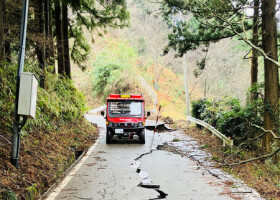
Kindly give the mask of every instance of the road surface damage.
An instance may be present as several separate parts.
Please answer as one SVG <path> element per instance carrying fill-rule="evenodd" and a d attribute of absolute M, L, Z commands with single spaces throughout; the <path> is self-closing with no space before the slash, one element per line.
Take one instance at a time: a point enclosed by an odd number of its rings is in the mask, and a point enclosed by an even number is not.
<path fill-rule="evenodd" d="M 148 200 L 164 199 L 169 195 L 161 190 L 160 189 L 160 185 L 156 185 L 152 184 L 152 181 L 148 178 L 148 174 L 140 169 L 141 162 L 137 160 L 139 160 L 144 156 L 150 154 L 152 154 L 152 152 L 158 150 L 158 147 L 157 149 L 150 151 L 146 153 L 144 153 L 137 157 L 133 163 L 130 165 L 135 168 L 136 168 L 136 173 L 138 173 L 140 178 L 142 179 L 141 183 L 138 184 L 138 187 L 140 187 L 148 189 L 152 189 L 158 192 L 159 194 L 160 195 L 156 198 L 150 199 Z M 163 145 L 158 145 L 161 146 Z"/>
<path fill-rule="evenodd" d="M 71 199 L 85 198 L 98 200 L 107 199 L 121 199 L 125 200 L 138 199 L 145 199 L 149 200 L 162 199 L 197 199 L 206 200 L 261 199 L 259 195 L 249 188 L 247 189 L 240 183 L 232 178 L 222 179 L 222 177 L 230 176 L 215 167 L 211 160 L 211 156 L 201 150 L 197 142 L 180 131 L 174 131 L 170 132 L 166 130 L 163 132 L 154 134 L 152 131 L 146 130 L 146 144 L 141 144 L 136 140 L 124 140 L 127 142 L 119 142 L 123 140 L 114 140 L 114 144 L 107 145 L 105 136 L 105 120 L 101 116 L 91 115 L 86 115 L 87 119 L 92 122 L 97 123 L 101 134 L 100 141 L 95 150 L 91 150 L 85 154 L 76 170 L 72 170 L 68 176 L 68 180 L 63 183 L 49 196 L 48 200 Z M 155 137 L 154 145 L 151 151 L 150 149 L 152 137 Z M 148 119 L 146 124 L 148 127 L 150 123 Z M 197 161 L 193 163 L 190 159 Z"/>

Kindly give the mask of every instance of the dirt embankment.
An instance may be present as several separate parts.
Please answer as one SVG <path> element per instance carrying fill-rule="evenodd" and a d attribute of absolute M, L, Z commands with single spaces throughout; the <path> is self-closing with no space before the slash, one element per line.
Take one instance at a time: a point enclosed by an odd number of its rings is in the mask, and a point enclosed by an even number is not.
<path fill-rule="evenodd" d="M 23 136 L 21 142 L 19 166 L 17 170 L 9 161 L 10 157 L 11 145 L 8 143 L 0 140 L 0 199 L 7 199 L 7 195 L 10 199 L 14 199 L 14 192 L 18 199 L 38 199 L 40 195 L 48 189 L 56 180 L 62 176 L 64 171 L 75 161 L 75 153 L 82 151 L 86 151 L 95 141 L 99 131 L 91 124 L 84 119 L 75 122 L 67 123 L 60 125 L 58 129 L 50 131 L 44 130 L 38 130 Z M 11 135 L 4 135 L 7 140 L 11 141 Z"/>

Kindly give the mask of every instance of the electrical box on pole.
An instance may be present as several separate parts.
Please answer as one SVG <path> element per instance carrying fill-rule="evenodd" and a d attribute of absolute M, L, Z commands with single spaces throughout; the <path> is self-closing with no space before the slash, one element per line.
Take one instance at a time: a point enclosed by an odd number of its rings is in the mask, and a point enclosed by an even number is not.
<path fill-rule="evenodd" d="M 20 78 L 19 96 L 18 105 L 18 115 L 23 116 L 25 116 L 29 118 L 35 118 L 36 109 L 36 105 L 37 93 L 38 82 L 34 74 L 30 73 L 22 72 Z"/>

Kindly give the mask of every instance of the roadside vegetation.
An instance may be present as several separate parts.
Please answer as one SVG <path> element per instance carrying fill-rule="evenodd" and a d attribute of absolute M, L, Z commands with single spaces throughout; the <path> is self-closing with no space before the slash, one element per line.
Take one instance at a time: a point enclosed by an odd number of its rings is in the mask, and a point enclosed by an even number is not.
<path fill-rule="evenodd" d="M 256 149 L 253 147 L 247 148 L 241 152 L 242 146 L 234 145 L 231 153 L 230 147 L 224 147 L 221 141 L 216 137 L 211 136 L 211 133 L 206 130 L 199 128 L 194 124 L 190 126 L 186 126 L 186 123 L 181 121 L 174 124 L 174 127 L 180 128 L 184 130 L 186 134 L 198 141 L 201 146 L 200 148 L 212 154 L 211 160 L 216 162 L 216 167 L 220 168 L 238 178 L 242 180 L 250 187 L 251 187 L 260 193 L 262 197 L 271 200 L 275 200 L 279 199 L 280 194 L 279 183 L 279 167 L 280 169 L 279 163 L 275 163 L 272 158 L 270 158 L 263 160 L 257 160 L 253 162 L 248 162 L 244 164 L 240 164 L 231 166 L 228 166 L 227 163 L 238 163 L 244 160 L 247 160 L 258 155 L 262 151 L 258 148 Z M 237 186 L 232 185 L 233 188 Z"/>
<path fill-rule="evenodd" d="M 133 68 L 136 58 L 136 54 L 134 50 L 128 44 L 123 41 L 113 40 L 108 42 L 102 51 L 98 52 L 95 59 L 93 63 L 92 79 L 93 97 L 101 97 L 104 101 L 111 93 L 121 94 L 130 92 L 134 90 L 136 85 L 135 77 L 135 73 Z"/>
<path fill-rule="evenodd" d="M 98 130 L 83 118 L 83 114 L 87 111 L 85 96 L 75 88 L 71 80 L 63 77 L 47 74 L 46 85 L 47 89 L 39 88 L 38 90 L 36 116 L 35 120 L 28 120 L 28 123 L 23 128 L 21 132 L 21 142 L 19 168 L 16 169 L 10 162 L 11 144 L 14 109 L 14 100 L 16 73 L 17 69 L 15 64 L 4 64 L 0 70 L 1 83 L 0 88 L 0 128 L 0 192 L 4 200 L 7 193 L 20 199 L 36 199 L 52 185 L 75 160 L 75 152 L 80 151 L 86 151 L 89 146 L 94 142 L 97 136 Z M 25 66 L 27 70 L 37 74 L 41 72 L 38 66 L 29 63 Z"/>
<path fill-rule="evenodd" d="M 25 53 L 24 72 L 34 73 L 39 83 L 37 97 L 36 117 L 34 120 L 28 119 L 26 125 L 21 129 L 19 165 L 16 169 L 10 162 L 13 123 L 21 123 L 14 119 L 16 84 L 21 24 L 21 14 L 22 8 L 21 1 L 9 0 L 2 0 L 0 4 L 0 199 L 38 199 L 55 181 L 61 177 L 65 171 L 75 160 L 79 152 L 85 151 L 96 141 L 98 130 L 83 117 L 88 108 L 85 95 L 75 87 L 71 79 L 73 75 L 71 66 L 74 62 L 80 69 L 86 70 L 85 62 L 88 58 L 91 48 L 86 37 L 82 31 L 87 30 L 96 30 L 97 35 L 103 35 L 107 27 L 120 28 L 128 25 L 129 14 L 126 9 L 126 1 L 97 2 L 92 0 L 86 1 L 57 1 L 51 0 L 29 1 L 26 46 L 24 46 Z"/>

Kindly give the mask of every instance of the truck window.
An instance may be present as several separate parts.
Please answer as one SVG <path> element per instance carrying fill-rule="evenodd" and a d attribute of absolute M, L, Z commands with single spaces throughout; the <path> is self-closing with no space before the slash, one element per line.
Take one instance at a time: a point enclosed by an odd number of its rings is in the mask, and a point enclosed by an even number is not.
<path fill-rule="evenodd" d="M 143 102 L 137 101 L 112 101 L 108 103 L 109 109 L 108 108 L 109 114 L 109 116 L 114 117 L 132 116 L 139 116 L 139 118 L 142 114 L 143 106 Z"/>

